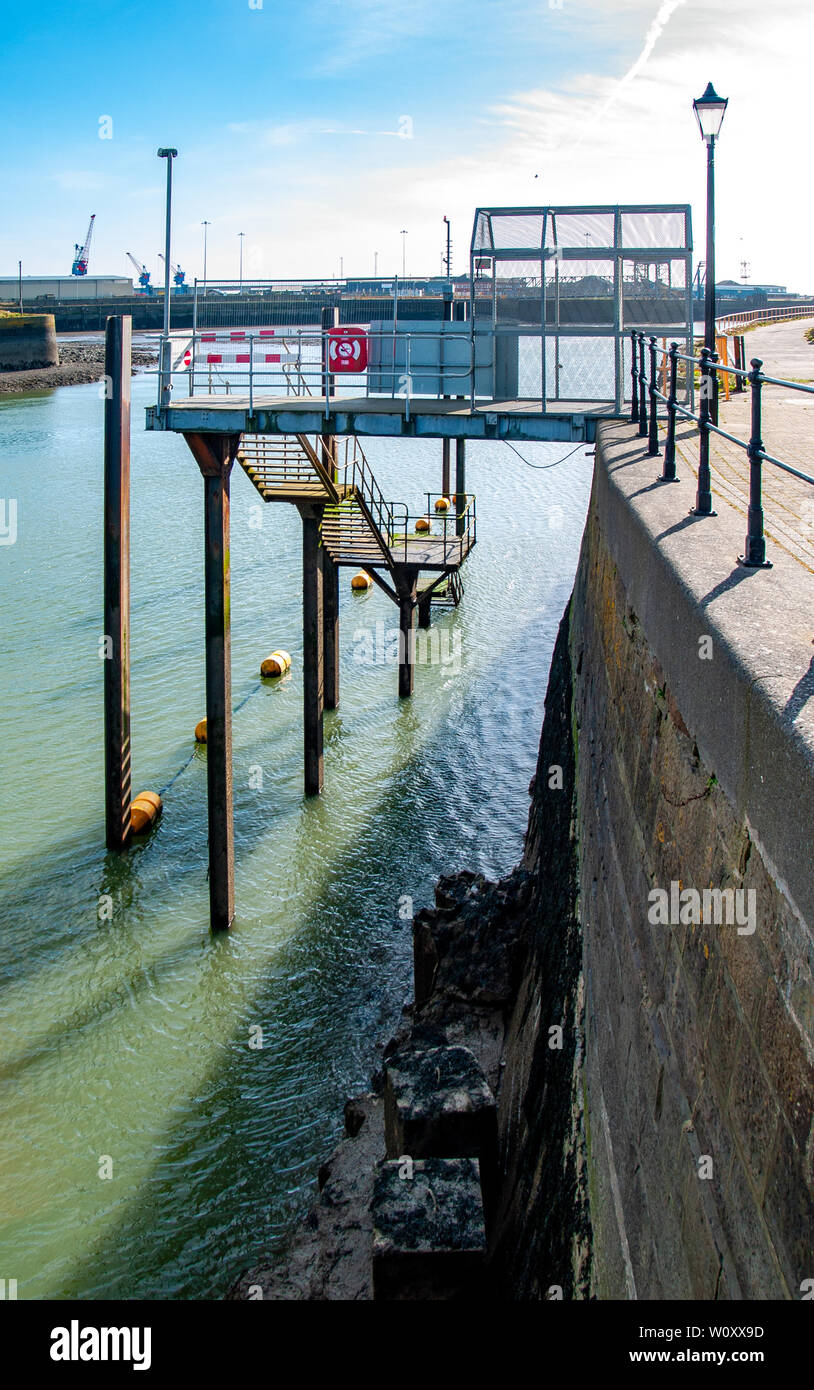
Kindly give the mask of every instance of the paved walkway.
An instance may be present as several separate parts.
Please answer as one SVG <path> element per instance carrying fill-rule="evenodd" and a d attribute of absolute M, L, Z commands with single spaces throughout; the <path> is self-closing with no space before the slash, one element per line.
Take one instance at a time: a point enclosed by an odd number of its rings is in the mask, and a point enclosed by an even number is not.
<path fill-rule="evenodd" d="M 763 473 L 763 499 L 768 560 L 780 549 L 814 575 L 814 487 L 765 462 Z M 769 453 L 814 477 L 814 396 L 775 386 L 763 386 L 763 443 Z M 805 333 L 814 326 L 814 318 L 759 328 L 745 334 L 746 359 L 763 358 L 763 371 L 769 375 L 814 385 L 814 346 L 806 342 Z M 715 508 L 729 507 L 742 514 L 745 534 L 749 491 L 749 463 L 744 450 L 715 435 L 711 437 L 710 459 L 713 478 L 712 488 Z M 750 431 L 750 395 L 748 391 L 720 402 L 719 425 L 738 438 L 748 442 Z M 680 476 L 698 475 L 698 432 L 694 426 L 681 426 L 677 432 L 677 465 Z"/>

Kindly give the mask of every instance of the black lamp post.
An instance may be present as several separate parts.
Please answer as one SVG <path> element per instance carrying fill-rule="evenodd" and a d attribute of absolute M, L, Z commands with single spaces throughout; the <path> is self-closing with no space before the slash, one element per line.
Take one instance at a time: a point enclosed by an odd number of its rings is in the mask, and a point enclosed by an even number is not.
<path fill-rule="evenodd" d="M 715 351 L 715 318 L 716 310 L 715 277 L 714 173 L 714 153 L 728 101 L 718 97 L 711 82 L 707 86 L 702 96 L 692 102 L 701 134 L 707 146 L 707 203 L 706 236 L 705 323 L 705 346 L 711 353 Z M 717 422 L 717 375 L 715 373 L 713 412 Z"/>

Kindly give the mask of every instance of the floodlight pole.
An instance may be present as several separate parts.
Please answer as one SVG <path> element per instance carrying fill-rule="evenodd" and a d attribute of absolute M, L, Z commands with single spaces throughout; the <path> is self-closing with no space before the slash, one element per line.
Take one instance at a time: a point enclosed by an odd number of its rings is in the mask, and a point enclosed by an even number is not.
<path fill-rule="evenodd" d="M 167 175 L 164 261 L 165 267 L 164 308 L 164 323 L 161 360 L 160 364 L 161 380 L 161 404 L 164 409 L 169 403 L 171 391 L 171 359 L 169 338 L 170 328 L 171 226 L 172 178 L 173 159 L 179 154 L 176 148 L 162 147 L 157 150 L 157 157 L 167 159 Z"/>

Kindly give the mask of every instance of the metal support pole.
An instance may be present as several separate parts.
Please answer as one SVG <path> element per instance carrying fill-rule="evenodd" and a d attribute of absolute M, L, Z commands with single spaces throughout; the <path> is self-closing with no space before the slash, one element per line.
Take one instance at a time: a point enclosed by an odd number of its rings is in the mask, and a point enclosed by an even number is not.
<path fill-rule="evenodd" d="M 631 423 L 638 423 L 639 415 L 639 397 L 637 381 L 637 335 L 635 331 L 631 331 L 631 412 L 630 417 Z"/>
<path fill-rule="evenodd" d="M 645 438 L 648 434 L 648 424 L 645 365 L 645 333 L 638 333 L 639 347 L 639 370 L 638 374 L 639 388 L 639 404 L 638 435 Z"/>
<path fill-rule="evenodd" d="M 335 379 L 329 368 L 330 364 L 329 349 L 329 331 L 339 325 L 339 309 L 337 305 L 322 307 L 321 316 L 323 385 L 325 397 L 325 415 L 326 421 L 330 410 L 330 399 L 335 389 Z"/>
<path fill-rule="evenodd" d="M 232 765 L 230 597 L 230 475 L 240 436 L 188 434 L 184 435 L 204 477 L 205 533 L 205 603 L 207 758 L 210 920 L 212 931 L 228 930 L 234 918 L 234 853 Z"/>
<path fill-rule="evenodd" d="M 443 496 L 450 498 L 450 470 L 451 442 L 449 438 L 443 438 L 442 443 L 442 476 L 441 491 Z M 453 299 L 445 300 L 443 308 L 443 316 L 444 322 L 453 322 L 454 310 Z M 441 383 L 442 389 L 444 384 L 445 339 L 442 335 L 441 342 Z M 450 267 L 447 265 L 447 274 L 451 274 Z M 448 399 L 447 395 L 443 394 L 441 399 Z M 446 231 L 449 238 L 449 223 Z"/>
<path fill-rule="evenodd" d="M 418 627 L 422 629 L 428 629 L 431 625 L 431 594 L 428 593 L 418 601 Z"/>
<path fill-rule="evenodd" d="M 303 525 L 303 664 L 304 716 L 304 787 L 306 796 L 320 794 L 323 784 L 323 711 L 324 691 L 323 570 L 320 552 L 320 525 L 323 508 L 319 505 L 300 504 L 299 508 Z"/>
<path fill-rule="evenodd" d="M 762 505 L 762 404 L 761 400 L 762 386 L 761 370 L 763 363 L 761 359 L 751 359 L 752 370 L 748 378 L 751 389 L 751 433 L 747 453 L 750 463 L 750 493 L 748 513 L 748 526 L 743 557 L 739 556 L 740 563 L 748 567 L 772 567 L 765 557 L 764 517 Z"/>
<path fill-rule="evenodd" d="M 459 437 L 456 441 L 456 468 L 455 501 L 456 535 L 461 536 L 464 530 L 464 518 L 463 514 L 466 504 L 466 440 Z"/>
<path fill-rule="evenodd" d="M 701 384 L 699 414 L 699 463 L 696 504 L 691 513 L 697 516 L 715 515 L 712 508 L 711 477 L 709 460 L 710 440 L 710 432 L 709 428 L 711 413 L 710 406 L 714 373 L 711 364 L 713 355 L 706 346 L 701 350 Z"/>
<path fill-rule="evenodd" d="M 649 362 L 650 368 L 649 401 L 650 412 L 649 417 L 648 456 L 655 456 L 659 454 L 657 395 L 657 389 L 656 337 L 651 335 L 649 339 Z"/>
<path fill-rule="evenodd" d="M 130 468 L 131 317 L 109 317 L 106 322 L 105 361 L 106 388 L 104 419 L 104 634 L 106 651 L 104 657 L 105 785 L 106 847 L 112 851 L 127 848 L 131 834 L 130 653 L 129 623 L 130 597 Z"/>
<path fill-rule="evenodd" d="M 732 354 L 733 364 L 736 369 L 742 369 L 739 336 L 733 332 L 732 339 Z M 739 392 L 743 390 L 743 380 L 739 377 L 735 377 L 732 388 L 732 392 Z"/>
<path fill-rule="evenodd" d="M 399 599 L 400 634 L 399 651 L 399 697 L 408 697 L 412 695 L 414 687 L 415 655 L 415 614 L 418 570 L 412 567 L 404 567 L 396 578 L 396 587 Z"/>
<path fill-rule="evenodd" d="M 323 573 L 323 632 L 324 708 L 335 709 L 339 706 L 339 568 L 334 562 L 323 545 L 320 550 Z"/>
<path fill-rule="evenodd" d="M 669 482 L 677 481 L 675 459 L 675 445 L 677 390 L 678 342 L 672 342 L 669 351 L 669 384 L 667 410 L 668 418 L 667 434 L 665 443 L 662 481 Z"/>

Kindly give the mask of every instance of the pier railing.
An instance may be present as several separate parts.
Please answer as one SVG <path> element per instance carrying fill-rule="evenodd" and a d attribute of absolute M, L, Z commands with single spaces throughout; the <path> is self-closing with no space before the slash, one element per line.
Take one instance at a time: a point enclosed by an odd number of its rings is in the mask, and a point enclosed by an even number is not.
<path fill-rule="evenodd" d="M 747 328 L 806 318 L 814 318 L 814 302 L 803 305 L 783 306 L 747 311 L 738 311 L 718 316 L 716 320 L 716 332 L 720 334 L 732 334 Z"/>
<path fill-rule="evenodd" d="M 699 456 L 696 502 L 693 514 L 700 517 L 713 515 L 710 457 L 710 436 L 717 435 L 744 451 L 750 463 L 748 520 L 744 551 L 738 560 L 747 567 L 767 567 L 762 492 L 764 462 L 814 486 L 814 477 L 771 453 L 764 447 L 762 389 L 767 384 L 814 397 L 814 386 L 764 374 L 762 358 L 751 358 L 750 370 L 721 363 L 718 353 L 704 347 L 698 355 L 681 353 L 677 341 L 664 350 L 655 336 L 636 332 L 631 334 L 632 388 L 631 422 L 637 424 L 639 436 L 648 440 L 648 455 L 660 455 L 659 405 L 666 409 L 666 432 L 660 481 L 667 483 L 678 481 L 676 467 L 676 425 L 678 417 L 692 421 L 698 426 Z M 717 421 L 717 381 L 728 376 L 750 391 L 750 435 L 747 441 L 722 428 Z M 680 370 L 685 376 L 699 374 L 699 408 L 697 414 L 678 400 L 678 381 Z M 659 359 L 667 368 L 667 390 L 659 389 L 663 374 Z"/>
<path fill-rule="evenodd" d="M 236 394 L 247 396 L 250 412 L 256 395 L 322 396 L 327 408 L 347 395 L 404 399 L 409 420 L 411 398 L 473 397 L 475 378 L 475 338 L 468 325 L 464 331 L 405 331 L 397 327 L 378 330 L 360 324 L 358 337 L 371 357 L 358 371 L 333 369 L 330 355 L 332 346 L 353 341 L 353 333 L 341 338 L 336 330 L 307 328 L 210 330 L 161 336 L 158 375 L 158 406 L 165 407 L 175 395 Z"/>
<path fill-rule="evenodd" d="M 427 493 L 427 511 L 420 513 L 408 512 L 405 507 L 403 526 L 392 535 L 390 547 L 393 560 L 400 563 L 416 562 L 409 548 L 417 543 L 426 540 L 435 548 L 442 540 L 444 562 L 451 566 L 460 566 L 477 541 L 476 497 L 470 493 L 457 497 L 454 510 L 441 514 L 433 513 L 432 506 L 433 500 L 442 495 Z M 430 531 L 416 531 L 416 522 L 429 522 Z"/>

